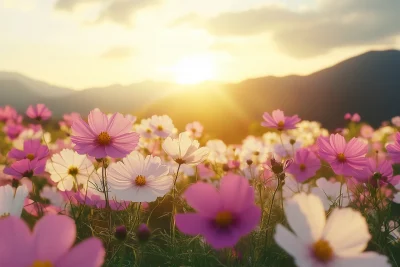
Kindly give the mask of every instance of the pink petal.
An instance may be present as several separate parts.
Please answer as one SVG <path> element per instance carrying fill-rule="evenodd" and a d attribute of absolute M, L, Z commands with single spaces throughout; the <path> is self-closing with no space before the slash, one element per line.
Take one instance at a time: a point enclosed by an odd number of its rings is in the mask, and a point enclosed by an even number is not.
<path fill-rule="evenodd" d="M 99 267 L 103 265 L 105 254 L 105 250 L 102 243 L 99 239 L 95 238 L 89 238 L 82 242 L 77 245 L 73 248 L 65 255 L 58 260 L 56 266 L 59 267 L 76 267 L 80 266 L 89 267 Z"/>

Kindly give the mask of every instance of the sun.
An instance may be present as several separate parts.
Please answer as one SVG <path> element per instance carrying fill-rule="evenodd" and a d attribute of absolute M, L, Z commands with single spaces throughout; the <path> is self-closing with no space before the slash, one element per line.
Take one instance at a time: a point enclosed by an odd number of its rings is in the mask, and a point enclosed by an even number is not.
<path fill-rule="evenodd" d="M 179 61 L 172 69 L 176 82 L 180 84 L 195 84 L 203 82 L 209 80 L 213 79 L 215 76 L 215 64 L 212 58 L 206 55 L 198 55 L 194 56 L 186 57 Z"/>

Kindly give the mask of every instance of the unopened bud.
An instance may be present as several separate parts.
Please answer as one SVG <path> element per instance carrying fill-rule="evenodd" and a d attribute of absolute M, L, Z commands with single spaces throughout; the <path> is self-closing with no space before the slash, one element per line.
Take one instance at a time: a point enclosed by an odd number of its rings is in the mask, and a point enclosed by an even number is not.
<path fill-rule="evenodd" d="M 151 231 L 150 230 L 146 224 L 140 224 L 138 228 L 136 234 L 139 241 L 144 242 L 148 241 L 151 235 Z"/>
<path fill-rule="evenodd" d="M 116 227 L 115 234 L 114 234 L 116 238 L 116 239 L 121 240 L 121 241 L 126 239 L 127 235 L 127 230 L 125 226 L 123 225 Z"/>

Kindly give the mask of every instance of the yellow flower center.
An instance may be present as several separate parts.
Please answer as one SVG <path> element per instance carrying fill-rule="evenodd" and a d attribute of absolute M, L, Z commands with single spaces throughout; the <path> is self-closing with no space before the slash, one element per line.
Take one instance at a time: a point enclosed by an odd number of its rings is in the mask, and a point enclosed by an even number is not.
<path fill-rule="evenodd" d="M 227 211 L 221 211 L 223 212 L 218 212 L 218 213 L 215 219 L 215 223 L 221 228 L 226 228 L 230 226 L 233 223 L 234 219 L 234 218 L 231 212 Z"/>
<path fill-rule="evenodd" d="M 53 267 L 54 265 L 49 261 L 42 261 L 36 260 L 36 262 L 35 260 L 31 266 L 32 267 Z"/>
<path fill-rule="evenodd" d="M 342 163 L 344 163 L 346 160 L 346 158 L 344 154 L 343 153 L 339 153 L 337 156 L 337 160 Z"/>
<path fill-rule="evenodd" d="M 138 186 L 142 186 L 146 185 L 146 178 L 144 176 L 140 175 L 138 176 L 137 176 L 135 180 L 135 184 Z"/>
<path fill-rule="evenodd" d="M 71 166 L 70 168 L 69 166 L 68 173 L 68 174 L 75 177 L 78 173 L 79 171 L 77 167 L 73 166 Z"/>
<path fill-rule="evenodd" d="M 284 128 L 284 122 L 283 121 L 279 121 L 277 124 L 278 128 L 278 130 L 283 130 Z"/>
<path fill-rule="evenodd" d="M 181 159 L 182 158 L 178 158 L 174 161 L 179 164 L 180 164 L 180 165 L 185 163 L 185 160 Z"/>
<path fill-rule="evenodd" d="M 312 249 L 313 254 L 316 259 L 321 262 L 325 263 L 330 261 L 333 257 L 333 250 L 328 242 L 322 239 L 313 244 Z"/>
<path fill-rule="evenodd" d="M 98 135 L 97 140 L 97 142 L 101 145 L 109 145 L 111 141 L 111 139 L 110 135 L 106 132 L 102 132 Z"/>
<path fill-rule="evenodd" d="M 28 159 L 31 161 L 35 158 L 34 154 L 27 154 L 26 157 Z"/>
<path fill-rule="evenodd" d="M 150 134 L 152 132 L 151 129 L 147 129 L 146 132 Z"/>
<path fill-rule="evenodd" d="M 163 128 L 160 124 L 157 128 L 158 131 L 163 131 Z"/>
<path fill-rule="evenodd" d="M 301 171 L 305 171 L 306 167 L 306 165 L 304 164 L 300 164 L 299 167 Z"/>

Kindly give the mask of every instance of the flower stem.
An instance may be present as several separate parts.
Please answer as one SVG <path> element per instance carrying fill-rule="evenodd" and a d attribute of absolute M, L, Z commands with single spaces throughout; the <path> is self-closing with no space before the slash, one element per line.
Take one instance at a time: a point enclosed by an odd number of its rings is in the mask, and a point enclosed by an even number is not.
<path fill-rule="evenodd" d="M 175 220 L 176 208 L 175 204 L 176 200 L 176 193 L 177 189 L 176 188 L 176 184 L 178 177 L 181 164 L 179 164 L 178 167 L 176 175 L 174 179 L 174 181 L 172 190 L 172 204 L 171 223 L 171 239 L 173 246 L 175 242 L 175 224 L 176 224 Z"/>
<path fill-rule="evenodd" d="M 268 215 L 266 227 L 267 227 L 266 232 L 266 241 L 265 243 L 267 246 L 269 229 L 268 227 L 270 222 L 272 211 L 273 206 L 275 198 L 277 192 L 280 187 L 281 183 L 279 178 L 277 176 L 278 184 L 275 190 L 274 191 L 271 202 L 269 209 L 269 213 Z"/>

